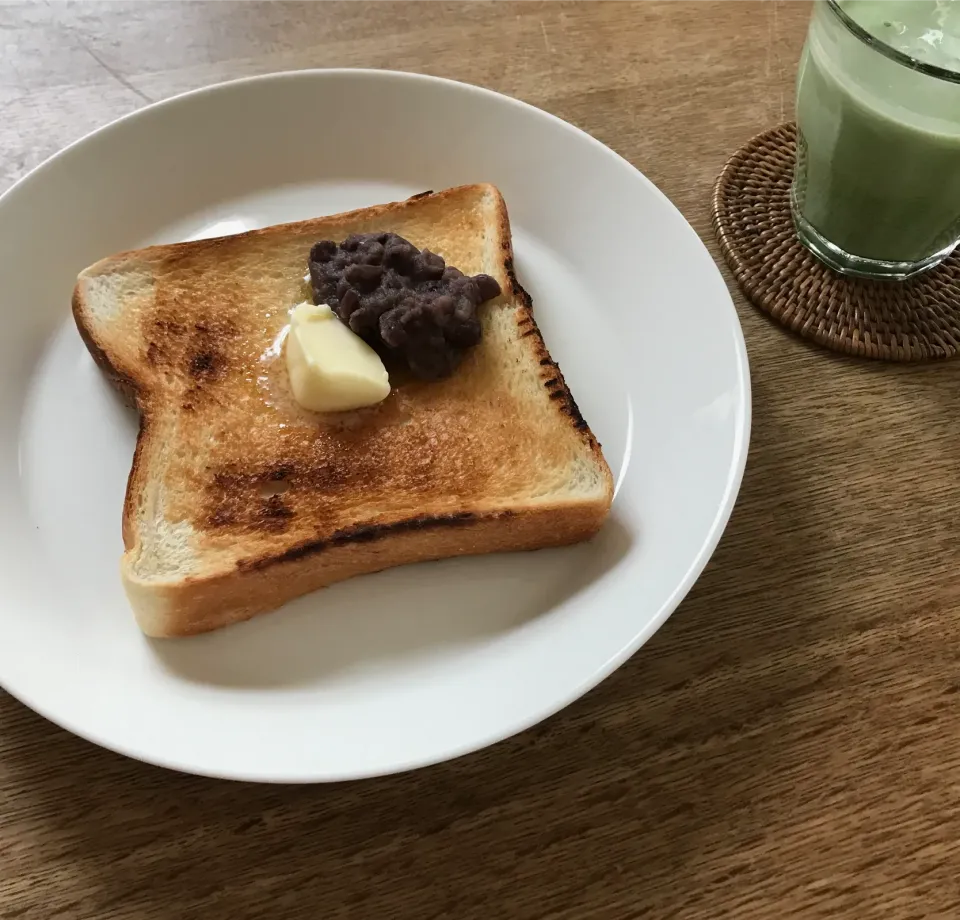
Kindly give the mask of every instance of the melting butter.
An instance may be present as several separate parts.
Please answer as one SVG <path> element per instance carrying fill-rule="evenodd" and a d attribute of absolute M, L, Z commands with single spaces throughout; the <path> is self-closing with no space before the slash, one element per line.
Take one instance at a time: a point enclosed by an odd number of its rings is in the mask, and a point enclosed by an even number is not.
<path fill-rule="evenodd" d="M 388 396 L 391 390 L 388 374 L 380 358 L 372 348 L 337 318 L 328 305 L 315 305 L 304 302 L 294 308 L 285 344 L 287 370 L 294 398 L 301 407 L 309 411 L 320 412 L 347 411 L 377 404 Z"/>

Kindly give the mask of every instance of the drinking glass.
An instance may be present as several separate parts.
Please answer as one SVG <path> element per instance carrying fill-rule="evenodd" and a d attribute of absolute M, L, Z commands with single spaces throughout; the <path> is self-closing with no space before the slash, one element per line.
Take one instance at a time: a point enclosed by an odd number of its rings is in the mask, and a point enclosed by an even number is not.
<path fill-rule="evenodd" d="M 816 0 L 797 77 L 797 159 L 791 195 L 792 212 L 800 241 L 821 260 L 840 273 L 901 280 L 940 263 L 960 240 L 960 4 L 948 0 Z"/>

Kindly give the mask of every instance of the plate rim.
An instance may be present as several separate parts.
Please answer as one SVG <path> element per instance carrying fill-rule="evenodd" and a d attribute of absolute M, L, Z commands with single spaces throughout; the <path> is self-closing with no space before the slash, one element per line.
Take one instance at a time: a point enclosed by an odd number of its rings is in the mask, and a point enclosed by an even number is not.
<path fill-rule="evenodd" d="M 690 222 L 660 188 L 624 156 L 578 126 L 542 108 L 499 91 L 458 80 L 416 72 L 387 69 L 339 67 L 284 70 L 226 80 L 180 92 L 130 111 L 80 136 L 39 163 L 0 194 L 0 217 L 6 202 L 43 177 L 43 173 L 61 158 L 93 139 L 109 133 L 129 121 L 148 119 L 155 110 L 173 106 L 195 97 L 210 96 L 239 86 L 304 78 L 358 77 L 444 85 L 511 105 L 535 117 L 545 117 L 565 129 L 573 131 L 598 150 L 622 163 L 683 222 L 710 262 L 726 295 L 726 308 L 733 320 L 732 333 L 741 398 L 734 414 L 734 453 L 722 499 L 706 536 L 683 577 L 644 628 L 593 673 L 536 715 L 510 724 L 507 728 L 435 755 L 383 768 L 324 774 L 292 771 L 281 777 L 240 768 L 231 772 L 212 770 L 179 759 L 149 754 L 60 717 L 22 688 L 13 689 L 0 674 L 0 689 L 51 723 L 88 742 L 133 760 L 186 774 L 232 781 L 295 785 L 340 782 L 394 775 L 450 761 L 490 747 L 548 720 L 596 687 L 641 649 L 675 611 L 702 574 L 725 532 L 740 492 L 748 458 L 752 427 L 752 389 L 749 359 L 740 317 L 719 264 Z"/>

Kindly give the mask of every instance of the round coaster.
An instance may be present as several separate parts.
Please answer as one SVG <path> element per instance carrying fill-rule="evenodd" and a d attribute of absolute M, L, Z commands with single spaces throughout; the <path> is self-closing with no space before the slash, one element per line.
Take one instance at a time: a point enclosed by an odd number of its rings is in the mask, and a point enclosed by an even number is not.
<path fill-rule="evenodd" d="M 841 276 L 820 263 L 797 239 L 790 211 L 789 196 L 796 150 L 796 130 L 793 124 L 782 124 L 755 137 L 733 155 L 718 178 L 713 197 L 713 220 L 721 250 L 743 291 L 754 304 L 789 329 L 825 347 L 851 355 L 885 360 L 906 361 L 953 357 L 960 351 L 960 252 L 956 251 L 939 266 L 906 281 L 875 281 Z"/>

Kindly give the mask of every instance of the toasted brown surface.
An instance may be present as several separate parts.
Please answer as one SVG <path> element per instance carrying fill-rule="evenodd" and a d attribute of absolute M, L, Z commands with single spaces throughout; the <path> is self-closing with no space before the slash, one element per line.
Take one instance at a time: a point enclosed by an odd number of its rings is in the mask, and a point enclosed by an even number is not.
<path fill-rule="evenodd" d="M 276 606 L 292 596 L 352 574 L 422 558 L 551 544 L 581 539 L 599 528 L 612 496 L 609 470 L 537 328 L 529 298 L 514 276 L 509 221 L 497 190 L 481 184 L 374 208 L 221 238 L 123 253 L 92 266 L 78 280 L 73 303 L 77 325 L 95 358 L 121 386 L 132 391 L 143 417 L 124 510 L 125 576 L 135 606 L 154 603 L 162 586 L 165 608 L 185 607 L 168 623 L 144 627 L 162 634 L 192 632 Z M 484 338 L 450 379 L 426 384 L 391 372 L 393 393 L 377 407 L 325 417 L 302 411 L 289 396 L 280 340 L 290 306 L 309 297 L 303 278 L 310 247 L 317 239 L 388 229 L 438 253 L 466 273 L 488 272 L 499 280 L 505 294 L 483 308 Z M 603 483 L 598 495 L 566 494 L 572 467 L 599 468 Z M 232 578 L 244 602 L 228 597 L 223 585 Z M 531 533 L 525 511 L 541 522 L 543 533 Z M 263 573 L 279 566 L 285 571 L 266 578 Z"/>

